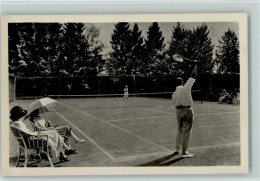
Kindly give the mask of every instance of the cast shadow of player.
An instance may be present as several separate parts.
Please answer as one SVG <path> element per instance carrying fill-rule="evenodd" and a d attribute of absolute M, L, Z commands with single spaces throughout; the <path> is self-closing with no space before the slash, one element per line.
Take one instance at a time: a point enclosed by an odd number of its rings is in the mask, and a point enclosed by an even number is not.
<path fill-rule="evenodd" d="M 172 160 L 169 159 L 171 159 L 178 154 L 170 154 L 172 155 L 168 155 L 158 159 L 151 161 L 150 162 L 139 165 L 137 166 L 169 166 L 185 158 L 181 157 L 180 157 L 176 159 Z M 169 160 L 171 161 L 168 161 Z"/>

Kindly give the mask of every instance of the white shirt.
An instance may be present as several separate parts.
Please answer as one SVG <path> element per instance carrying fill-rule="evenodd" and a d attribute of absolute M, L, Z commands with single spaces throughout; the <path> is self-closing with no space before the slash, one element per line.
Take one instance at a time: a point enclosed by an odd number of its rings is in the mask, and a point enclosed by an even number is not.
<path fill-rule="evenodd" d="M 128 93 L 128 88 L 126 86 L 124 89 L 124 93 Z"/>
<path fill-rule="evenodd" d="M 191 94 L 191 89 L 194 83 L 195 83 L 195 79 L 190 77 L 187 81 L 184 86 L 178 86 L 176 87 L 176 91 L 172 94 L 172 98 L 174 106 L 192 106 L 193 104 L 193 102 Z"/>

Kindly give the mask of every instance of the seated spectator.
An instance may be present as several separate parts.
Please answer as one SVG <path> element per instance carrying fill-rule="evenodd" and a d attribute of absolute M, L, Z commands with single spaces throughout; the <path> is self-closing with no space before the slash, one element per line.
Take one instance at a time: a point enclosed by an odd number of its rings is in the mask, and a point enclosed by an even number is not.
<path fill-rule="evenodd" d="M 74 149 L 71 149 L 71 146 L 69 140 L 70 137 L 74 139 L 75 143 L 83 143 L 86 141 L 83 139 L 78 138 L 69 126 L 59 126 L 55 127 L 55 126 L 51 124 L 51 122 L 44 119 L 39 116 L 39 109 L 37 109 L 30 114 L 30 119 L 28 119 L 40 129 L 45 130 L 55 130 L 64 137 L 65 144 L 66 143 L 67 143 L 70 149 L 66 150 L 65 151 L 66 154 L 74 154 L 78 153 L 78 151 Z M 68 144 L 67 142 L 68 140 Z"/>
<path fill-rule="evenodd" d="M 224 89 L 222 93 L 220 94 L 219 101 L 218 103 L 222 103 L 226 101 L 227 101 L 227 99 L 229 95 L 229 93 Z"/>
<path fill-rule="evenodd" d="M 43 135 L 48 135 L 48 142 L 52 150 L 55 154 L 56 157 L 59 157 L 60 161 L 69 161 L 68 157 L 66 157 L 65 153 L 65 149 L 69 149 L 69 148 L 64 142 L 64 138 L 61 137 L 56 130 L 52 130 L 40 131 L 39 132 L 35 131 L 31 131 L 31 130 L 27 128 L 26 124 L 24 123 L 22 119 L 27 113 L 27 111 L 25 110 L 23 110 L 23 108 L 19 106 L 16 106 L 12 108 L 10 112 L 10 117 L 11 121 L 10 124 L 20 130 L 28 134 L 34 135 L 37 136 L 38 134 Z"/>
<path fill-rule="evenodd" d="M 240 96 L 239 89 L 237 89 L 239 90 L 235 89 L 235 93 L 236 93 L 232 101 L 233 104 L 239 104 L 240 102 Z"/>

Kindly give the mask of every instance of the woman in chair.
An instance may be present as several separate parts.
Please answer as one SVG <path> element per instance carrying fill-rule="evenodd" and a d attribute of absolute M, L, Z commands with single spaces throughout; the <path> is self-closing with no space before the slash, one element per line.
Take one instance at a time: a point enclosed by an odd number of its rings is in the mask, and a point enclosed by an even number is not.
<path fill-rule="evenodd" d="M 26 124 L 24 123 L 22 119 L 27 113 L 27 111 L 25 110 L 23 110 L 23 108 L 19 106 L 16 106 L 12 108 L 10 112 L 10 119 L 12 120 L 10 123 L 11 125 L 27 134 L 33 135 L 37 136 L 38 134 L 43 135 L 48 135 L 48 142 L 56 157 L 59 157 L 60 161 L 69 161 L 68 157 L 65 154 L 65 149 L 69 149 L 69 148 L 64 142 L 64 138 L 61 137 L 56 130 L 41 131 L 39 132 L 35 131 L 31 131 L 31 130 L 27 128 Z"/>
<path fill-rule="evenodd" d="M 64 142 L 68 145 L 70 149 L 65 150 L 65 154 L 77 154 L 78 152 L 77 150 L 73 149 L 71 149 L 71 146 L 69 140 L 70 137 L 74 139 L 75 143 L 83 143 L 86 141 L 83 139 L 78 138 L 69 126 L 59 126 L 55 127 L 55 126 L 51 124 L 51 122 L 44 119 L 39 116 L 39 109 L 37 109 L 30 114 L 30 119 L 29 119 L 38 129 L 43 130 L 55 130 L 64 138 Z M 68 140 L 68 144 L 67 142 Z"/>
<path fill-rule="evenodd" d="M 227 99 L 229 95 L 229 93 L 224 89 L 222 93 L 220 95 L 218 103 L 220 103 L 220 104 L 224 102 L 227 102 Z"/>

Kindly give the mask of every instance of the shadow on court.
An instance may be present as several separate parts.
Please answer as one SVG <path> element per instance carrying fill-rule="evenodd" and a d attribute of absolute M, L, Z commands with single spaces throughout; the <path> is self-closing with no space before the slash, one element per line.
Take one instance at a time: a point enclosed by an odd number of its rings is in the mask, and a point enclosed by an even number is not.
<path fill-rule="evenodd" d="M 34 155 L 30 157 L 28 161 L 27 167 L 50 167 L 50 166 L 49 162 L 47 158 L 44 158 L 47 156 L 43 156 L 41 160 L 36 155 L 34 158 Z M 18 157 L 17 156 L 15 157 L 11 157 L 10 156 L 9 161 L 12 167 L 15 167 Z M 68 162 L 70 161 L 56 162 L 56 161 L 55 159 L 53 165 L 56 167 L 62 167 L 64 163 Z M 24 167 L 24 156 L 21 156 L 20 159 L 18 168 L 19 167 Z"/>
<path fill-rule="evenodd" d="M 185 158 L 180 157 L 176 159 L 170 160 L 173 158 L 178 154 L 170 154 L 172 155 L 165 156 L 161 158 L 154 160 L 150 162 L 139 165 L 137 166 L 169 166 Z"/>

